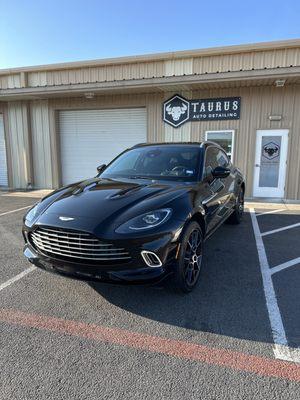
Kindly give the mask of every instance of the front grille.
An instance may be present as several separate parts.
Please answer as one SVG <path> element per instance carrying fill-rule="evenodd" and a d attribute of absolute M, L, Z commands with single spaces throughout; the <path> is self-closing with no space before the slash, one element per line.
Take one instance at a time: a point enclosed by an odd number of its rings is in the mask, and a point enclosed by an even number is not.
<path fill-rule="evenodd" d="M 118 248 L 111 244 L 99 241 L 100 240 L 88 233 L 62 229 L 58 228 L 40 227 L 30 234 L 30 240 L 36 249 L 47 255 L 53 256 L 56 258 L 68 259 L 69 258 L 76 259 L 108 262 L 112 261 L 119 262 L 126 261 L 128 262 L 131 258 L 128 252 L 123 248 Z"/>

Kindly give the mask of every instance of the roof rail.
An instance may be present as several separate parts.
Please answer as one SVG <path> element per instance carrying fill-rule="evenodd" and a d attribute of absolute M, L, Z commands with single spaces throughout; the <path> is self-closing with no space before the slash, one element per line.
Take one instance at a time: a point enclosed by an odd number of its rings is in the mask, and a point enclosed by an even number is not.
<path fill-rule="evenodd" d="M 202 147 L 209 145 L 213 145 L 221 148 L 223 147 L 218 144 L 218 143 L 211 141 L 203 141 L 200 146 L 201 147 Z"/>

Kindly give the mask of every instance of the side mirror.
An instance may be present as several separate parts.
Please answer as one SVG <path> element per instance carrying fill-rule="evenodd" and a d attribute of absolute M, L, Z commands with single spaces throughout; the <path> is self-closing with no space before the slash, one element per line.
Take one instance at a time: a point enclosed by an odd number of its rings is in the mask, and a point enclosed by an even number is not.
<path fill-rule="evenodd" d="M 213 178 L 226 178 L 230 175 L 231 171 L 230 169 L 225 167 L 219 166 L 212 171 Z"/>
<path fill-rule="evenodd" d="M 106 164 L 102 164 L 98 166 L 97 169 L 98 174 L 100 174 L 105 170 L 106 166 Z"/>

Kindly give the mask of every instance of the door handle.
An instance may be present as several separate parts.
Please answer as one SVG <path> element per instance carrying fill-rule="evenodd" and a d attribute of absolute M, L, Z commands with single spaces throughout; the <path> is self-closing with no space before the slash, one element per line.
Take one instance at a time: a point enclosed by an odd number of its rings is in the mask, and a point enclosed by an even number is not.
<path fill-rule="evenodd" d="M 259 164 L 255 164 L 255 167 L 260 167 L 260 165 Z"/>

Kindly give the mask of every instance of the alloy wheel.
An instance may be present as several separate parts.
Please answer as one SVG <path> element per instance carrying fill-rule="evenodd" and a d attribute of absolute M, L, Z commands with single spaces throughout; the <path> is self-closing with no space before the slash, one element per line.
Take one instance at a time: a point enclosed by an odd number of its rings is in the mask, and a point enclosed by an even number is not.
<path fill-rule="evenodd" d="M 190 234 L 187 242 L 184 257 L 184 278 L 187 285 L 191 287 L 196 283 L 200 272 L 202 261 L 202 232 L 198 229 L 194 229 Z"/>
<path fill-rule="evenodd" d="M 244 192 L 241 188 L 241 190 L 238 197 L 238 202 L 237 206 L 239 215 L 242 216 L 244 212 Z"/>

